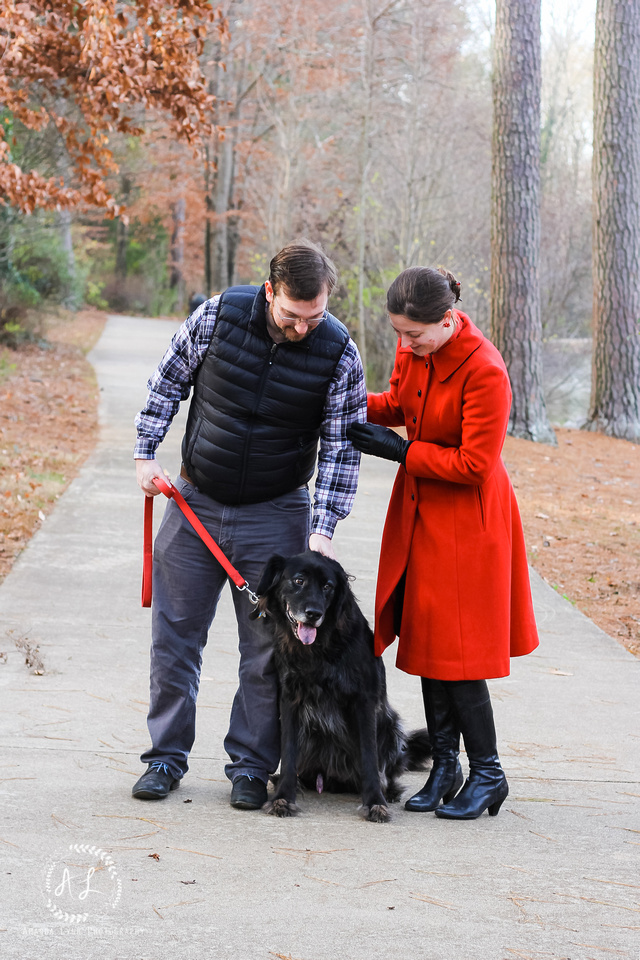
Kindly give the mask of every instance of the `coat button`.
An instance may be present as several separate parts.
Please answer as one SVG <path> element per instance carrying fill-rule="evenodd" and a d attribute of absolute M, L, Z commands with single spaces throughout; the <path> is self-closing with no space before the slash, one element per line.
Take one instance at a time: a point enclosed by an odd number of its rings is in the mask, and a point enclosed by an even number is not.
<path fill-rule="evenodd" d="M 422 395 L 422 391 L 420 390 L 418 390 L 418 397 L 421 397 Z"/>
<path fill-rule="evenodd" d="M 415 499 L 415 497 L 413 493 L 411 495 L 411 500 L 414 501 Z"/>
<path fill-rule="evenodd" d="M 413 419 L 413 423 L 416 424 L 417 422 L 417 417 L 414 416 Z"/>

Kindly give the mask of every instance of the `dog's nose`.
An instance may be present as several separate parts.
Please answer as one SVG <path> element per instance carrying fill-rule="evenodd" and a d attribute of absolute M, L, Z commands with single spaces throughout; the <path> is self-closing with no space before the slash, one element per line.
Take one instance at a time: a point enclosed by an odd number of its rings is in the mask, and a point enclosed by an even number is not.
<path fill-rule="evenodd" d="M 305 617 L 307 623 L 314 623 L 318 621 L 322 616 L 322 611 L 308 606 L 305 610 Z"/>

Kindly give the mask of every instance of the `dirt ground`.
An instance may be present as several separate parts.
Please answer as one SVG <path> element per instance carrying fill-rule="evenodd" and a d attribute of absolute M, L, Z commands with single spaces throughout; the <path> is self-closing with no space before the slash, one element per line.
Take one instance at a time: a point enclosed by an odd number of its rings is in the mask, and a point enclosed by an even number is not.
<path fill-rule="evenodd" d="M 507 437 L 503 456 L 513 482 L 521 511 L 530 563 L 550 584 L 604 630 L 636 655 L 640 655 L 640 445 L 584 431 L 557 429 L 557 448 Z"/>
<path fill-rule="evenodd" d="M 523 519 L 530 563 L 554 588 L 636 656 L 640 655 L 640 446 L 591 433 L 559 429 L 557 448 L 508 437 L 503 454 L 515 487 Z M 85 356 L 101 334 L 106 316 L 93 310 L 51 318 L 47 325 L 48 350 L 32 345 L 15 352 L 0 346 L 0 580 L 4 577 L 29 538 L 43 522 L 92 449 L 97 438 L 98 393 L 94 373 Z"/>
<path fill-rule="evenodd" d="M 101 334 L 107 315 L 88 310 L 76 314 L 64 313 L 47 319 L 45 332 L 48 348 L 30 344 L 14 351 L 0 345 L 0 580 L 7 574 L 17 556 L 54 507 L 56 501 L 69 484 L 92 449 L 97 439 L 98 391 L 94 371 L 85 356 Z"/>

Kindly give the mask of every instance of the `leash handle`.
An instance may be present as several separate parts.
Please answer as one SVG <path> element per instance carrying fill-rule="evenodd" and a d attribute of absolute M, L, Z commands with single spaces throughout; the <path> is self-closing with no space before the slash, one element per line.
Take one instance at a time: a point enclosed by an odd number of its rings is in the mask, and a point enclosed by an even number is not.
<path fill-rule="evenodd" d="M 181 495 L 171 482 L 157 476 L 153 481 L 156 487 L 169 499 L 173 499 L 188 521 L 223 568 L 235 585 L 240 590 L 247 590 L 250 600 L 254 603 L 258 603 L 258 597 L 250 590 L 247 582 L 230 562 Z M 143 572 L 142 587 L 142 607 L 151 607 L 152 589 L 152 545 L 153 503 L 154 497 L 146 495 L 145 499 L 144 526 Z"/>

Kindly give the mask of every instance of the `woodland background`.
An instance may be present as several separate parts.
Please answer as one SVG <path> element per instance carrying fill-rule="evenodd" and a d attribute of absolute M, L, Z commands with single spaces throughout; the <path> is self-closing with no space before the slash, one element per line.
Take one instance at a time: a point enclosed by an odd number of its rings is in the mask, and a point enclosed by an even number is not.
<path fill-rule="evenodd" d="M 396 346 L 384 310 L 384 289 L 400 269 L 412 264 L 446 264 L 463 282 L 463 308 L 502 350 L 515 391 L 504 457 L 518 494 L 531 563 L 553 587 L 637 655 L 640 650 L 640 160 L 640 0 L 542 0 L 488 0 L 227 0 L 219 6 L 199 0 L 2 0 L 0 21 L 0 581 L 46 516 L 96 442 L 98 393 L 87 355 L 110 311 L 185 316 L 191 293 L 211 294 L 234 282 L 263 282 L 271 256 L 285 241 L 302 234 L 322 243 L 336 261 L 342 278 L 330 307 L 349 326 L 364 356 L 369 389 L 384 388 Z"/>
<path fill-rule="evenodd" d="M 443 263 L 457 274 L 464 289 L 462 307 L 486 333 L 490 332 L 491 36 L 494 4 L 476 0 L 393 0 L 385 5 L 349 0 L 226 0 L 203 30 L 197 58 L 210 97 L 194 124 L 203 137 L 177 139 L 175 118 L 159 98 L 127 103 L 128 129 L 119 130 L 108 115 L 109 100 L 96 106 L 96 121 L 102 109 L 114 163 L 105 166 L 104 184 L 111 200 L 95 206 L 95 197 L 60 209 L 25 209 L 15 202 L 0 206 L 0 283 L 6 342 L 28 329 L 25 308 L 31 308 L 32 324 L 44 302 L 75 308 L 84 303 L 124 313 L 186 314 L 188 299 L 194 291 L 205 295 L 239 282 L 262 283 L 271 256 L 286 241 L 301 234 L 320 242 L 339 265 L 340 285 L 331 308 L 355 333 L 363 322 L 367 331 L 367 373 L 370 387 L 380 388 L 387 378 L 394 345 L 384 310 L 384 291 L 397 272 L 408 265 Z M 571 370 L 589 376 L 588 339 L 591 320 L 591 198 L 593 3 L 543 4 L 540 265 L 542 340 L 574 340 Z M 12 160 L 24 170 L 35 169 L 72 189 L 78 163 L 70 160 L 60 116 L 73 123 L 77 100 L 63 101 L 68 86 L 59 88 L 55 123 L 43 121 L 36 130 L 21 122 L 19 111 L 7 107 L 0 114 Z M 552 350 L 547 355 L 547 401 L 554 419 L 565 420 L 579 414 L 573 380 L 567 385 L 567 366 Z M 112 62 L 101 63 L 107 85 L 119 93 L 117 85 L 131 73 L 111 50 Z M 155 4 L 84 4 L 83 7 L 151 7 Z M 554 418 L 554 392 L 561 398 Z"/>

